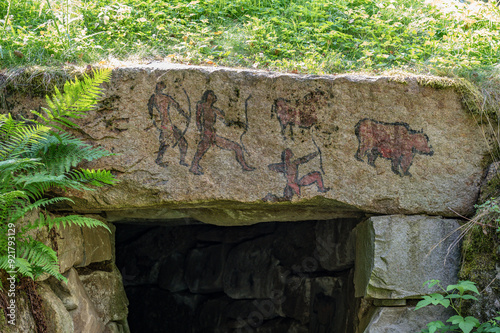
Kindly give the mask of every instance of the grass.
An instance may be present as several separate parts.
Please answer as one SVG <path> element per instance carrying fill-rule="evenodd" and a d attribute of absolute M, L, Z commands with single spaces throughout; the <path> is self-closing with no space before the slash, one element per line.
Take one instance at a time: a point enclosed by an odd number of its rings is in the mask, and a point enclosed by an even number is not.
<path fill-rule="evenodd" d="M 0 3 L 0 29 L 3 37 L 0 43 L 0 63 L 3 68 L 38 65 L 57 66 L 68 63 L 80 65 L 113 59 L 126 60 L 169 60 L 177 62 L 244 67 L 311 73 L 335 73 L 349 71 L 376 71 L 396 68 L 417 71 L 458 71 L 487 68 L 500 63 L 500 11 L 492 4 L 462 6 L 458 1 L 455 10 L 447 12 L 418 0 L 201 0 L 197 1 L 117 0 L 5 0 Z"/>

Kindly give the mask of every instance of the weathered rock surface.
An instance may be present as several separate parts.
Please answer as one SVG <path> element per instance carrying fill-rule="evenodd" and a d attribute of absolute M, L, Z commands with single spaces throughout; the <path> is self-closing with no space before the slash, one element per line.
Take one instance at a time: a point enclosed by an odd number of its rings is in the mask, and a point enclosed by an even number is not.
<path fill-rule="evenodd" d="M 192 293 L 209 293 L 223 290 L 223 274 L 229 246 L 222 244 L 200 248 L 196 248 L 190 251 L 187 257 L 185 277 L 188 286 Z"/>
<path fill-rule="evenodd" d="M 354 216 L 362 211 L 383 214 L 421 214 L 453 216 L 452 210 L 462 214 L 470 213 L 476 198 L 482 171 L 480 163 L 486 148 L 479 128 L 463 109 L 458 96 L 453 89 L 436 89 L 418 84 L 416 78 L 409 77 L 399 83 L 389 77 L 352 76 L 348 75 L 326 76 L 299 75 L 166 64 L 115 69 L 111 83 L 106 85 L 105 98 L 98 108 L 80 121 L 85 139 L 117 154 L 86 166 L 112 169 L 121 181 L 118 185 L 93 192 L 71 193 L 75 200 L 74 210 L 82 212 L 107 212 L 110 220 L 144 219 L 151 220 L 192 218 L 209 223 L 230 225 L 279 220 L 291 221 Z"/>
<path fill-rule="evenodd" d="M 75 225 L 70 225 L 62 228 L 58 229 L 57 246 L 58 244 L 58 255 L 60 268 L 60 272 L 64 273 L 74 266 L 80 266 L 84 260 L 84 249 L 82 233 L 82 227 Z"/>
<path fill-rule="evenodd" d="M 13 315 L 6 318 L 5 317 L 3 312 L 3 308 L 0 312 L 0 331 L 3 333 L 37 332 L 37 327 L 32 314 L 29 298 L 25 291 L 16 293 L 15 311 L 11 313 L 9 309 L 8 315 L 9 314 Z"/>
<path fill-rule="evenodd" d="M 454 314 L 453 310 L 438 306 L 431 306 L 415 311 L 415 307 L 382 307 L 377 309 L 364 333 L 383 333 L 406 332 L 419 332 L 427 327 L 427 323 L 431 321 L 441 320 L 443 323 Z"/>
<path fill-rule="evenodd" d="M 274 292 L 282 290 L 283 286 L 280 282 L 280 270 L 278 266 L 279 261 L 274 258 L 271 254 L 271 248 L 272 240 L 271 236 L 266 236 L 252 241 L 247 241 L 238 245 L 231 250 L 228 255 L 223 276 L 223 288 L 225 293 L 232 298 L 236 299 L 255 298 L 269 298 Z"/>
<path fill-rule="evenodd" d="M 72 267 L 84 267 L 93 263 L 111 260 L 113 256 L 112 237 L 111 233 L 102 227 L 92 228 L 82 227 L 75 225 L 71 225 L 58 229 L 58 235 L 56 239 L 58 248 L 60 267 L 60 272 L 64 273 Z"/>
<path fill-rule="evenodd" d="M 105 261 L 113 259 L 112 258 L 111 235 L 109 231 L 101 227 L 91 228 L 82 227 L 82 234 L 84 242 L 84 261 L 78 266 L 87 266 L 92 263 Z"/>
<path fill-rule="evenodd" d="M 112 264 L 112 272 L 100 271 L 94 271 L 90 274 L 80 275 L 80 279 L 90 300 L 91 300 L 94 305 L 98 315 L 102 322 L 107 324 L 112 321 L 119 322 L 126 320 L 128 312 L 128 302 L 122 282 L 122 278 L 117 268 Z"/>
<path fill-rule="evenodd" d="M 44 305 L 43 308 L 45 317 L 47 324 L 47 328 L 49 332 L 58 333 L 63 333 L 74 332 L 73 320 L 71 316 L 65 306 L 61 300 L 52 290 L 46 283 L 43 283 L 38 286 L 37 290 L 40 297 Z"/>
<path fill-rule="evenodd" d="M 77 302 L 75 310 L 70 311 L 70 314 L 73 319 L 74 328 L 76 332 L 89 332 L 102 333 L 105 329 L 104 323 L 100 321 L 98 313 L 94 305 L 87 294 L 83 285 L 79 278 L 78 274 L 74 268 L 71 268 L 66 274 L 68 281 L 68 288 L 72 296 L 74 296 Z"/>
<path fill-rule="evenodd" d="M 362 297 L 382 299 L 393 299 L 412 298 L 438 291 L 437 286 L 433 290 L 422 285 L 429 279 L 439 279 L 444 286 L 456 283 L 460 260 L 460 245 L 457 241 L 460 232 L 456 229 L 460 226 L 457 220 L 425 216 L 410 216 L 394 215 L 388 216 L 371 217 L 356 227 L 356 259 L 354 280 L 356 288 L 355 297 Z M 458 243 L 453 246 L 454 241 Z"/>

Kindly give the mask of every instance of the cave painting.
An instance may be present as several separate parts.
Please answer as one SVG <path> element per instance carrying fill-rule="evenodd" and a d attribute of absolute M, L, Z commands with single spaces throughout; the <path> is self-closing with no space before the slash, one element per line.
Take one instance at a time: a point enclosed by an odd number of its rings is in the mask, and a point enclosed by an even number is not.
<path fill-rule="evenodd" d="M 273 202 L 290 201 L 296 193 L 300 198 L 301 187 L 316 184 L 319 192 L 324 193 L 330 190 L 330 188 L 325 188 L 324 185 L 322 176 L 319 171 L 313 171 L 298 179 L 300 165 L 308 162 L 320 154 L 316 152 L 307 155 L 300 158 L 294 159 L 294 155 L 291 149 L 287 148 L 282 153 L 281 158 L 282 162 L 268 165 L 269 169 L 276 172 L 281 173 L 285 176 L 287 183 L 284 189 L 283 196 L 281 197 L 268 193 L 263 199 L 263 201 Z"/>
<path fill-rule="evenodd" d="M 165 82 L 160 82 L 156 84 L 155 92 L 150 98 L 148 102 L 148 110 L 154 125 L 159 132 L 159 147 L 157 156 L 155 163 L 165 168 L 168 164 L 162 160 L 167 148 L 171 147 L 174 148 L 178 146 L 180 156 L 179 163 L 185 166 L 189 166 L 185 161 L 188 145 L 186 138 L 184 136 L 190 123 L 191 113 L 189 106 L 189 114 L 185 112 L 174 98 L 162 92 L 166 87 Z M 172 122 L 173 112 L 176 112 L 185 118 L 186 122 L 184 130 L 179 129 L 180 124 L 175 124 Z M 190 104 L 189 97 L 185 91 L 186 95 L 189 104 Z"/>
<path fill-rule="evenodd" d="M 429 138 L 421 131 L 417 131 L 410 129 L 409 125 L 401 122 L 391 123 L 385 123 L 366 118 L 359 121 L 355 126 L 355 133 L 359 142 L 359 146 L 354 158 L 364 162 L 363 157 L 367 156 L 367 163 L 375 168 L 375 160 L 380 156 L 391 161 L 391 168 L 394 173 L 401 176 L 411 176 L 409 169 L 412 164 L 415 155 L 419 154 L 432 156 L 434 152 L 429 144 Z"/>
<path fill-rule="evenodd" d="M 273 119 L 275 115 L 279 122 L 283 139 L 287 140 L 286 130 L 288 127 L 289 131 L 288 135 L 291 140 L 294 140 L 294 126 L 304 129 L 310 130 L 317 122 L 317 108 L 327 103 L 324 97 L 325 93 L 320 90 L 315 90 L 298 99 L 294 102 L 281 98 L 276 99 L 271 109 L 271 117 Z M 311 137 L 312 142 L 319 152 L 320 168 L 322 173 L 325 174 L 323 167 L 323 160 L 321 151 L 316 143 L 312 132 L 309 132 Z"/>
<path fill-rule="evenodd" d="M 296 126 L 303 129 L 310 129 L 313 125 L 317 123 L 317 114 L 316 116 L 317 107 L 325 103 L 324 96 L 325 93 L 319 90 L 315 90 L 307 94 L 301 99 L 296 100 L 295 103 L 292 102 L 283 98 L 276 99 L 271 109 L 271 119 L 275 116 L 279 121 L 283 138 L 286 139 L 286 129 L 289 128 L 289 136 L 293 141 L 293 127 Z"/>
<path fill-rule="evenodd" d="M 226 122 L 224 111 L 214 106 L 217 101 L 217 97 L 212 90 L 206 90 L 203 94 L 201 100 L 197 103 L 196 110 L 196 124 L 200 134 L 200 140 L 189 171 L 196 175 L 200 175 L 203 174 L 202 169 L 199 164 L 204 154 L 214 145 L 222 149 L 230 150 L 234 151 L 236 160 L 241 166 L 243 171 L 251 171 L 255 169 L 247 164 L 243 155 L 244 146 L 216 134 L 215 124 L 218 117 L 220 118 L 226 126 L 230 126 L 234 124 L 240 124 L 237 122 Z M 246 124 L 245 133 L 248 128 L 248 124 Z M 245 104 L 247 106 L 248 98 Z"/>

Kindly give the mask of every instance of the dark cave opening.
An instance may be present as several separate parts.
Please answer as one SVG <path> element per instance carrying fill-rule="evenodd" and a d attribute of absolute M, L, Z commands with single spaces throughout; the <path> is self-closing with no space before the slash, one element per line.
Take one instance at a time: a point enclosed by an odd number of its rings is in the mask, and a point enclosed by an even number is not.
<path fill-rule="evenodd" d="M 121 272 L 129 303 L 129 322 L 131 333 L 150 332 L 327 332 L 354 333 L 356 314 L 353 279 L 355 248 L 353 229 L 360 220 L 343 218 L 323 221 L 285 222 L 262 223 L 249 226 L 223 227 L 196 223 L 172 226 L 165 226 L 140 223 L 116 223 L 116 263 Z"/>

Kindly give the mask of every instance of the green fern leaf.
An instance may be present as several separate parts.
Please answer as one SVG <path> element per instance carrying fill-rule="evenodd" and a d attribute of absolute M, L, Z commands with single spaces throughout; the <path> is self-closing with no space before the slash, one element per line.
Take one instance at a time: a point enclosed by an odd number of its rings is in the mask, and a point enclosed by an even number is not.
<path fill-rule="evenodd" d="M 73 170 L 70 176 L 73 180 L 80 182 L 87 182 L 93 185 L 98 186 L 103 186 L 104 184 L 111 185 L 116 184 L 117 180 L 111 172 L 107 170 L 97 170 L 82 169 L 78 170 Z"/>
<path fill-rule="evenodd" d="M 45 208 L 48 206 L 65 201 L 74 202 L 70 199 L 65 197 L 56 197 L 54 198 L 43 198 L 38 200 L 33 203 L 28 204 L 16 210 L 12 215 L 11 219 L 14 223 L 15 222 L 24 216 L 29 212 L 40 208 Z M 31 225 L 35 224 L 36 223 L 32 223 Z"/>
<path fill-rule="evenodd" d="M 17 243 L 17 261 L 24 258 L 29 265 L 29 270 L 33 279 L 35 279 L 43 273 L 47 273 L 61 280 L 65 280 L 64 276 L 59 273 L 59 265 L 56 252 L 51 248 L 41 242 L 34 240 L 30 240 L 29 242 L 19 241 Z"/>
<path fill-rule="evenodd" d="M 55 175 L 67 172 L 73 167 L 77 166 L 77 164 L 83 161 L 90 161 L 107 156 L 114 155 L 102 148 L 95 148 L 88 144 L 84 143 L 80 140 L 66 133 L 54 133 L 44 138 L 35 144 L 31 146 L 30 153 L 30 157 L 40 158 L 41 162 L 44 163 L 49 173 Z"/>
<path fill-rule="evenodd" d="M 17 257 L 15 261 L 16 261 L 15 266 L 15 271 L 16 271 L 23 276 L 29 277 L 33 279 L 35 278 L 33 274 L 33 269 L 30 263 L 27 259 Z"/>
<path fill-rule="evenodd" d="M 70 119 L 79 119 L 87 112 L 94 108 L 101 94 L 101 90 L 99 87 L 102 83 L 109 80 L 112 73 L 110 69 L 103 69 L 99 70 L 94 70 L 92 79 L 84 73 L 82 81 L 75 77 L 75 81 L 67 81 L 64 86 L 64 95 L 56 87 L 52 97 L 46 96 L 46 99 L 48 108 L 42 108 L 44 114 L 34 111 L 31 112 L 37 116 L 45 123 L 63 132 L 64 127 L 75 128 L 78 126 Z"/>
<path fill-rule="evenodd" d="M 35 143 L 50 131 L 50 128 L 39 124 L 29 125 L 21 121 L 14 120 L 10 114 L 6 115 L 0 115 L 0 160 L 5 160 L 17 157 L 27 150 L 31 144 Z"/>
<path fill-rule="evenodd" d="M 107 224 L 99 220 L 83 216 L 76 215 L 72 215 L 59 217 L 55 217 L 45 216 L 44 214 L 40 214 L 39 218 L 33 223 L 31 228 L 39 228 L 43 226 L 48 226 L 49 230 L 50 228 L 55 227 L 59 229 L 71 225 L 76 225 L 82 227 L 94 228 L 97 227 L 102 227 L 111 232 Z"/>

